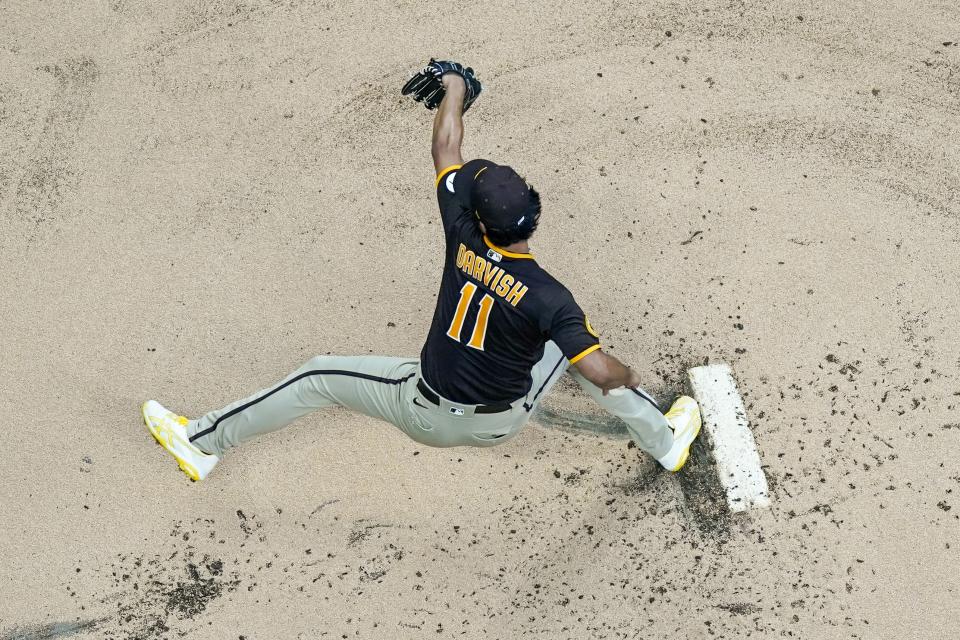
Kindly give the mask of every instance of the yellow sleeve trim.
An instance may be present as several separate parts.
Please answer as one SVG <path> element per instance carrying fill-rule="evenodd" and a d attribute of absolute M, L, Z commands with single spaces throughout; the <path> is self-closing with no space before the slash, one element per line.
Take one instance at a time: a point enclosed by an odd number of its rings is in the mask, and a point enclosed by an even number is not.
<path fill-rule="evenodd" d="M 444 176 L 450 172 L 460 168 L 464 165 L 460 164 L 456 164 L 445 168 L 438 172 L 435 183 L 435 190 L 439 185 Z"/>
<path fill-rule="evenodd" d="M 586 356 L 595 351 L 601 348 L 601 344 L 596 344 L 586 349 L 580 353 L 570 360 L 571 365 L 575 364 Z"/>

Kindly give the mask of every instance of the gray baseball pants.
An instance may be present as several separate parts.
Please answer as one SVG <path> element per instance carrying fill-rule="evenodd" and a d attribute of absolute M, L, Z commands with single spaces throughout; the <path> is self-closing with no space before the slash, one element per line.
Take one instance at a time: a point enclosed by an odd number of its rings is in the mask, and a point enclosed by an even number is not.
<path fill-rule="evenodd" d="M 518 434 L 540 401 L 570 366 L 555 343 L 547 342 L 542 360 L 532 369 L 532 385 L 528 395 L 511 403 L 510 409 L 497 413 L 474 413 L 475 406 L 449 402 L 440 396 L 438 405 L 431 402 L 417 389 L 420 374 L 419 359 L 372 356 L 315 356 L 280 383 L 189 422 L 187 429 L 190 441 L 204 451 L 222 457 L 226 450 L 254 437 L 277 430 L 305 415 L 323 407 L 338 405 L 393 424 L 415 441 L 433 447 L 472 446 L 492 446 L 505 442 Z M 658 459 L 672 447 L 673 435 L 668 423 L 650 396 L 641 390 L 616 390 L 607 395 L 572 368 L 569 373 L 607 411 L 623 420 L 637 446 Z"/>

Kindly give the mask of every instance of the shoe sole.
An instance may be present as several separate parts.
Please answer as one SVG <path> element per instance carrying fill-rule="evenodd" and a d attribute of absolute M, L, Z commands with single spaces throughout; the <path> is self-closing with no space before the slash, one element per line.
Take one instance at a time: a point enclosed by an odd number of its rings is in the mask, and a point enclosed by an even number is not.
<path fill-rule="evenodd" d="M 200 480 L 200 476 L 196 468 L 180 456 L 168 443 L 161 433 L 161 430 L 153 425 L 146 411 L 146 401 L 141 408 L 142 415 L 145 423 L 150 433 L 161 446 L 176 459 L 179 467 L 191 480 L 195 482 Z"/>
<path fill-rule="evenodd" d="M 671 473 L 675 473 L 681 470 L 687 461 L 689 457 L 690 450 L 693 443 L 696 439 L 699 434 L 702 425 L 698 425 L 695 429 L 691 442 L 686 448 L 680 458 L 678 465 L 674 468 L 670 470 Z"/>

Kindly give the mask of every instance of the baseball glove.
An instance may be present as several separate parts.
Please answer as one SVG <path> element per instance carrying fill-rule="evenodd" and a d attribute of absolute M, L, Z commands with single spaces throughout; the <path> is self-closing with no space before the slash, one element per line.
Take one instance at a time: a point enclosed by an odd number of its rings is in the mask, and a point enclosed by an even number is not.
<path fill-rule="evenodd" d="M 482 86 L 473 69 L 452 61 L 438 61 L 432 58 L 429 64 L 422 70 L 412 76 L 406 83 L 402 89 L 402 95 L 411 95 L 415 101 L 421 102 L 430 110 L 437 109 L 445 94 L 445 89 L 442 84 L 441 79 L 444 74 L 455 73 L 461 76 L 467 85 L 462 112 L 466 112 L 482 91 Z"/>

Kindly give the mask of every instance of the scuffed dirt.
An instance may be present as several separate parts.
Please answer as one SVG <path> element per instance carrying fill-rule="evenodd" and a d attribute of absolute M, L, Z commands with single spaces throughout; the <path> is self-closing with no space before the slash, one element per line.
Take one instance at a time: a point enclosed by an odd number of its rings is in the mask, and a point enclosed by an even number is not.
<path fill-rule="evenodd" d="M 141 2 L 114 0 L 106 3 L 4 3 L 0 8 L 0 294 L 0 409 L 7 437 L 0 472 L 0 639 L 77 638 L 554 638 L 952 638 L 957 627 L 960 364 L 956 348 L 960 225 L 960 12 L 948 2 L 623 2 L 428 4 L 255 0 Z M 512 164 L 542 193 L 545 214 L 532 247 L 538 260 L 573 291 L 610 351 L 631 364 L 662 403 L 681 390 L 687 366 L 728 361 L 735 372 L 771 487 L 772 509 L 734 516 L 724 509 L 707 451 L 698 445 L 680 477 L 662 472 L 567 382 L 519 438 L 490 450 L 428 450 L 394 430 L 339 410 L 324 411 L 229 454 L 206 482 L 191 485 L 142 429 L 136 407 L 150 396 L 192 417 L 274 382 L 316 353 L 417 355 L 431 317 L 443 254 L 429 159 L 429 113 L 397 95 L 404 78 L 432 55 L 459 57 L 479 70 L 486 90 L 468 114 L 466 155 Z"/>

